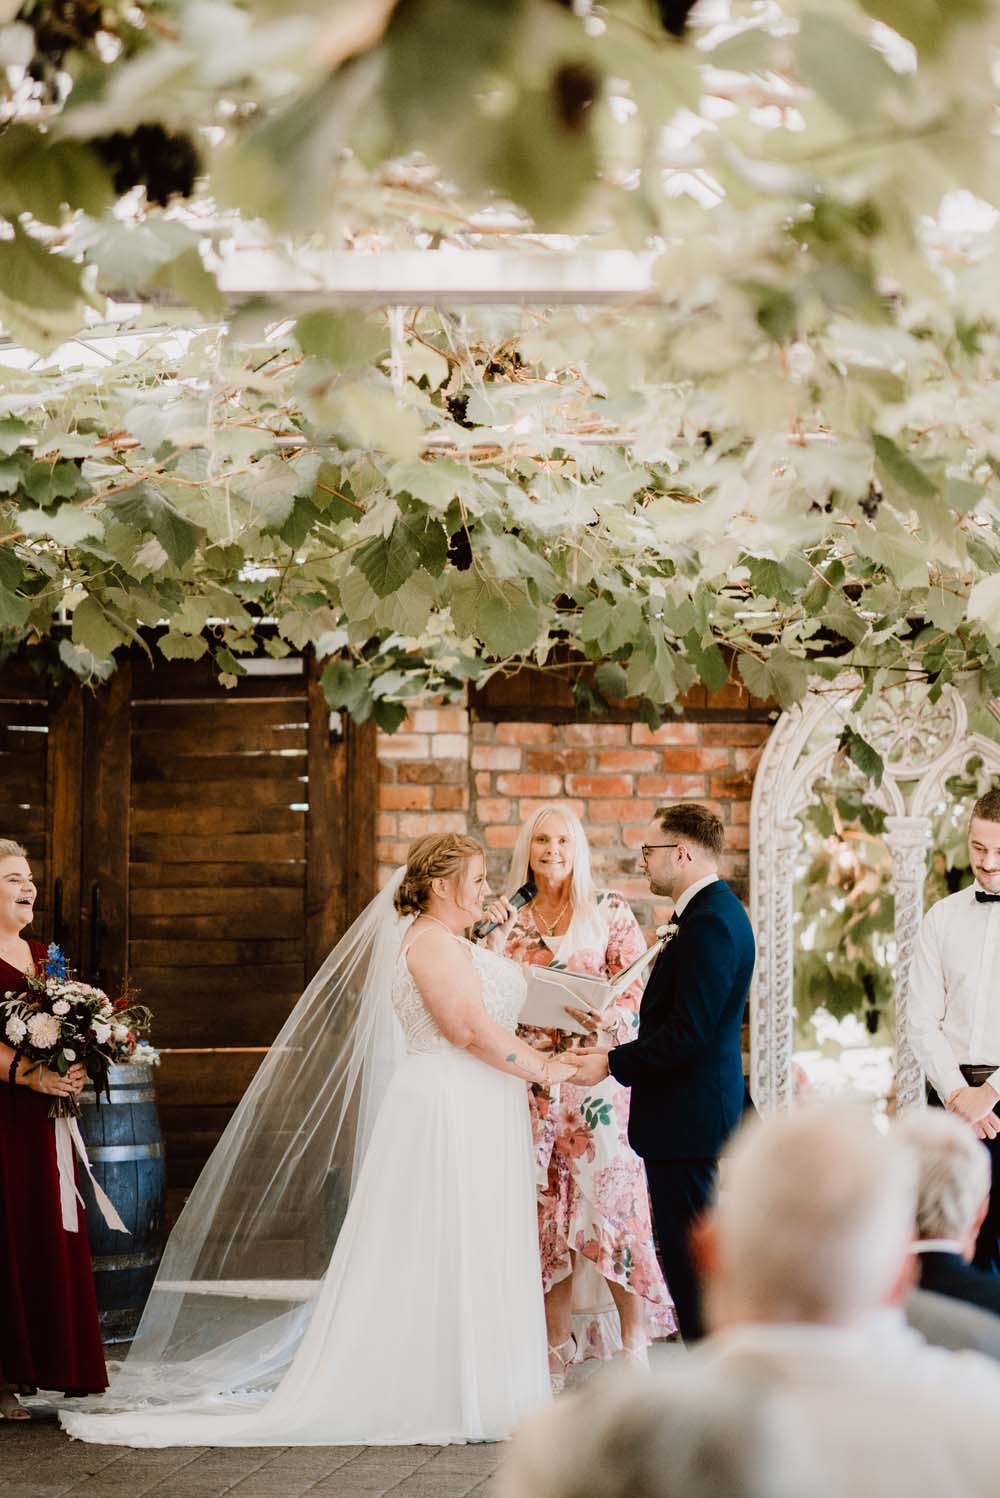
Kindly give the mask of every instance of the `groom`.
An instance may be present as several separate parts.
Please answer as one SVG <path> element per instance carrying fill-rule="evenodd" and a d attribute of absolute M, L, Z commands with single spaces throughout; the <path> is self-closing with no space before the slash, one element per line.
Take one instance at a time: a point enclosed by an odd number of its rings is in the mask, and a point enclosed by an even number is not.
<path fill-rule="evenodd" d="M 716 871 L 724 845 L 723 823 L 709 808 L 684 802 L 658 809 L 646 832 L 641 854 L 652 893 L 672 898 L 675 908 L 665 945 L 651 971 L 642 999 L 637 1039 L 611 1049 L 580 1049 L 575 1085 L 591 1086 L 610 1074 L 631 1090 L 629 1141 L 644 1162 L 664 1273 L 685 1343 L 702 1336 L 698 1287 L 690 1249 L 690 1226 L 708 1205 L 715 1183 L 719 1152 L 742 1117 L 744 1102 L 740 1032 L 755 959 L 754 937 L 744 907 Z"/>

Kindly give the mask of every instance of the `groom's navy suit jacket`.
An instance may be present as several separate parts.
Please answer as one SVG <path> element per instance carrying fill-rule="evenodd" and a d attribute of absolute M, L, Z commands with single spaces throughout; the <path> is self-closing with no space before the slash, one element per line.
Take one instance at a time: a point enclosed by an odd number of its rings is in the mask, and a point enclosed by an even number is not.
<path fill-rule="evenodd" d="M 740 1032 L 755 959 L 755 944 L 748 915 L 728 885 L 720 879 L 697 892 L 680 915 L 677 931 L 656 960 L 642 996 L 637 1039 L 610 1050 L 609 1068 L 618 1081 L 631 1088 L 629 1140 L 634 1150 L 647 1160 L 714 1159 L 742 1117 L 744 1101 Z"/>

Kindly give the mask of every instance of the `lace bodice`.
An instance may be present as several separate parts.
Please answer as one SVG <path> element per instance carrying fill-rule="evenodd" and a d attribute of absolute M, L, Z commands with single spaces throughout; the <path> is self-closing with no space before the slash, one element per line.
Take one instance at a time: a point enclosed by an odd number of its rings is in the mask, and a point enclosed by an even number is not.
<path fill-rule="evenodd" d="M 515 1030 L 526 993 L 526 980 L 518 964 L 495 954 L 488 949 L 468 944 L 481 983 L 483 1004 L 490 1018 L 512 1034 Z M 442 1033 L 426 1007 L 405 960 L 406 943 L 398 959 L 392 994 L 392 1005 L 403 1029 L 407 1052 L 435 1052 L 455 1049 Z"/>

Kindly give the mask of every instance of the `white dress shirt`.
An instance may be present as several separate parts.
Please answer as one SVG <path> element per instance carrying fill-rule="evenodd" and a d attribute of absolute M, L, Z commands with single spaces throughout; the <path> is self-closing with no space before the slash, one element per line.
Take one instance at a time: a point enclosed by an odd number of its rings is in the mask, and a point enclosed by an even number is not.
<path fill-rule="evenodd" d="M 997 1066 L 988 1082 L 1000 1092 L 1000 903 L 978 903 L 975 898 L 977 883 L 937 902 L 923 919 L 912 961 L 908 1032 L 913 1052 L 942 1101 L 966 1084 L 959 1068 L 961 1064 Z"/>
<path fill-rule="evenodd" d="M 710 874 L 696 881 L 686 888 L 675 903 L 674 916 L 679 919 L 684 910 L 697 893 L 711 884 L 718 881 L 718 875 Z"/>

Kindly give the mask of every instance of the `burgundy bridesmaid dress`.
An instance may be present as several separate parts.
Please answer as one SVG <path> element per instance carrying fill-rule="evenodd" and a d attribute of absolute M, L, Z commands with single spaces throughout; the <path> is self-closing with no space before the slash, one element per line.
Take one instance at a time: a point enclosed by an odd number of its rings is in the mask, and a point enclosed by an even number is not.
<path fill-rule="evenodd" d="M 49 1097 L 0 1080 L 0 1383 L 82 1394 L 101 1392 L 108 1386 L 84 1214 L 78 1203 L 78 1232 L 67 1232 L 62 1224 L 53 1122 L 48 1118 Z M 0 958 L 0 995 L 24 990 L 24 974 Z M 46 952 L 44 944 L 30 942 L 37 971 L 44 967 Z"/>

